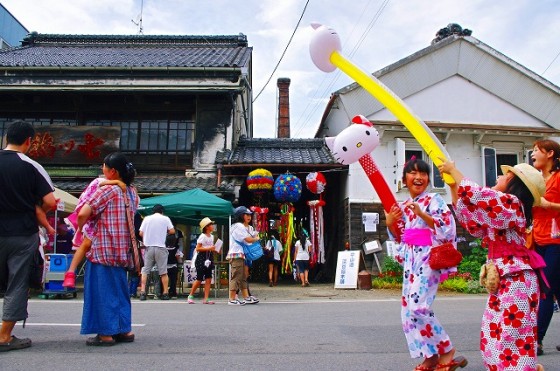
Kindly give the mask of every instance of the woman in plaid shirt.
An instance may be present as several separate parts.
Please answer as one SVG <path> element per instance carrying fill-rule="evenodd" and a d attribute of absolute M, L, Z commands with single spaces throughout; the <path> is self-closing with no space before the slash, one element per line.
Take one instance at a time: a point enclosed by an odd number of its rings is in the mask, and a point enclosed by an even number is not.
<path fill-rule="evenodd" d="M 97 222 L 97 230 L 92 239 L 91 249 L 86 254 L 87 260 L 84 279 L 84 304 L 81 329 L 81 334 L 98 334 L 94 337 L 89 338 L 85 344 L 95 346 L 108 346 L 113 345 L 117 342 L 134 342 L 134 335 L 131 331 L 131 304 L 128 292 L 127 269 L 132 267 L 132 262 L 129 255 L 130 243 L 130 237 L 125 204 L 125 194 L 118 185 L 109 185 L 98 189 L 85 203 L 78 215 L 78 225 L 80 229 L 90 217 Z M 126 193 L 130 202 L 131 212 L 135 213 L 139 202 L 139 198 L 135 188 L 131 185 L 135 175 L 135 169 L 122 153 L 114 152 L 105 157 L 103 164 L 103 174 L 107 180 L 120 180 L 127 185 Z"/>

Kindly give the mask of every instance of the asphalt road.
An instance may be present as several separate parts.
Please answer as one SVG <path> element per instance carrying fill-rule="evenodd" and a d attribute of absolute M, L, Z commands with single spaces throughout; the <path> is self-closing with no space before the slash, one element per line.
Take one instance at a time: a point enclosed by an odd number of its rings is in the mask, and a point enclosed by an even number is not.
<path fill-rule="evenodd" d="M 418 361 L 409 357 L 400 323 L 400 296 L 398 292 L 359 291 L 336 291 L 328 287 L 313 287 L 314 291 L 296 291 L 292 294 L 276 292 L 277 299 L 262 287 L 253 290 L 262 292 L 260 304 L 241 307 L 228 306 L 224 297 L 218 297 L 215 305 L 187 305 L 185 299 L 168 301 L 150 300 L 143 302 L 133 300 L 133 329 L 136 334 L 136 342 L 128 344 L 118 344 L 112 347 L 90 347 L 85 345 L 86 337 L 79 334 L 82 305 L 81 297 L 74 299 L 31 299 L 29 307 L 30 316 L 25 329 L 17 324 L 14 334 L 19 337 L 30 337 L 34 345 L 29 349 L 0 353 L 0 370 L 7 370 L 188 370 L 412 370 Z M 436 314 L 450 335 L 459 353 L 468 357 L 469 365 L 463 370 L 484 370 L 478 349 L 480 322 L 485 299 L 485 295 L 457 295 L 441 294 L 436 301 Z M 560 353 L 554 347 L 560 343 L 560 314 L 555 314 L 545 344 L 545 355 L 538 360 L 549 370 L 560 370 Z"/>

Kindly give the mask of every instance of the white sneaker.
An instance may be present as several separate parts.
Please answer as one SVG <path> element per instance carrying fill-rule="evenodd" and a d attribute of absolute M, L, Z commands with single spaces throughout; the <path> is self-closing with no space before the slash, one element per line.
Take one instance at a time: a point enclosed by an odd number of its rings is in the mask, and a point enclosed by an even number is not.
<path fill-rule="evenodd" d="M 235 300 L 230 300 L 228 301 L 228 305 L 241 306 L 245 305 L 246 303 L 245 301 L 241 301 L 237 299 L 233 299 Z"/>
<path fill-rule="evenodd" d="M 248 304 L 257 304 L 259 301 L 259 299 L 253 296 L 249 296 L 248 298 L 245 298 L 245 302 Z"/>

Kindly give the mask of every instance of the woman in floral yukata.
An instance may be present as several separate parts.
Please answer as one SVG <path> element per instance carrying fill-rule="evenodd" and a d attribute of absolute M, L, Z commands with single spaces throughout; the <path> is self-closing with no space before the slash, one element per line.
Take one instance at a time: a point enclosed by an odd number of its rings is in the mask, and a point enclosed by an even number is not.
<path fill-rule="evenodd" d="M 464 178 L 453 162 L 447 161 L 438 167 L 440 172 L 450 174 L 457 183 L 450 185 L 453 204 L 458 221 L 471 235 L 482 239 L 482 245 L 488 249 L 488 261 L 496 265 L 499 275 L 499 285 L 496 293 L 490 293 L 482 319 L 480 347 L 484 363 L 488 370 L 543 370 L 543 366 L 536 363 L 537 329 L 537 315 L 539 300 L 539 284 L 536 269 L 542 268 L 544 262 L 538 254 L 525 248 L 525 229 L 532 221 L 532 207 L 539 205 L 545 190 L 544 180 L 540 172 L 528 164 L 518 164 L 513 167 L 502 164 L 503 175 L 499 176 L 496 185 L 492 188 L 482 187 L 470 180 Z"/>
<path fill-rule="evenodd" d="M 433 270 L 428 263 L 431 247 L 446 243 L 456 244 L 456 226 L 452 213 L 438 193 L 428 193 L 430 166 L 424 161 L 414 157 L 404 165 L 403 182 L 409 190 L 410 198 L 398 205 L 394 205 L 385 216 L 392 241 L 397 234 L 397 221 L 402 218 L 405 222 L 405 230 L 398 247 L 396 259 L 404 268 L 403 281 L 401 319 L 411 358 L 424 358 L 423 362 L 415 367 L 414 371 L 447 371 L 466 366 L 467 360 L 463 357 L 454 358 L 455 350 L 448 335 L 434 314 L 431 308 L 438 290 L 439 283 L 445 279 L 450 272 L 456 271 L 456 267 L 442 270 Z"/>

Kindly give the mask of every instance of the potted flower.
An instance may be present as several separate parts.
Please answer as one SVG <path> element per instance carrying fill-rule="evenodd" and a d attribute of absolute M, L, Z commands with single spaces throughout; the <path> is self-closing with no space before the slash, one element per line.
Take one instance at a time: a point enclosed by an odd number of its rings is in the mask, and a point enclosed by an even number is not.
<path fill-rule="evenodd" d="M 226 270 L 222 270 L 220 273 L 220 285 L 223 286 L 228 285 L 229 283 L 228 277 L 228 273 L 227 268 Z"/>

